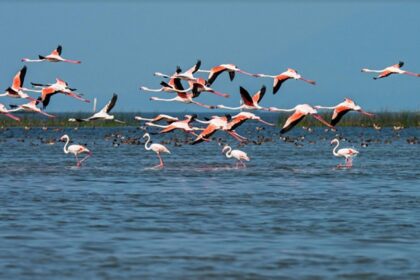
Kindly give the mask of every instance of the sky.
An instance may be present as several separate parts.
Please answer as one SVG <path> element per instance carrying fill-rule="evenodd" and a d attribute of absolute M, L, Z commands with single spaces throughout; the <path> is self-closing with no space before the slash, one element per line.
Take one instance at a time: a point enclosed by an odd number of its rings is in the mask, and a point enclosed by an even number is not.
<path fill-rule="evenodd" d="M 290 108 L 302 103 L 330 106 L 340 103 L 347 96 L 369 111 L 394 111 L 405 110 L 418 111 L 420 107 L 420 78 L 397 74 L 382 80 L 372 80 L 373 74 L 361 73 L 360 68 L 381 69 L 403 60 L 406 70 L 420 73 L 420 22 L 418 18 L 420 5 L 414 1 L 340 1 L 217 1 L 139 1 L 80 1 L 56 3 L 52 1 L 0 1 L 2 14 L 0 56 L 0 89 L 5 89 L 11 84 L 12 78 L 23 65 L 20 59 L 24 57 L 36 58 L 38 54 L 47 55 L 60 43 L 63 47 L 62 57 L 83 61 L 80 65 L 61 63 L 30 63 L 24 86 L 29 87 L 31 82 L 53 83 L 56 77 L 62 78 L 90 99 L 97 98 L 99 107 L 106 103 L 115 91 L 120 96 L 114 111 L 139 112 L 186 112 L 209 111 L 192 104 L 149 101 L 150 96 L 173 98 L 173 93 L 146 93 L 139 90 L 141 85 L 159 89 L 160 79 L 153 76 L 153 72 L 173 73 L 177 64 L 186 70 L 201 58 L 203 70 L 219 64 L 232 63 L 251 73 L 279 74 L 290 67 L 296 69 L 303 77 L 318 81 L 315 87 L 300 81 L 287 81 L 276 95 L 271 94 L 272 80 L 238 75 L 232 83 L 226 74 L 219 76 L 212 88 L 232 95 L 228 100 L 205 92 L 198 98 L 199 102 L 215 105 L 239 106 L 239 86 L 243 86 L 252 94 L 265 84 L 269 90 L 260 105 Z M 92 111 L 92 105 L 64 96 L 55 96 L 47 108 L 49 112 Z M 0 104 L 16 104 L 18 100 L 1 97 Z"/>

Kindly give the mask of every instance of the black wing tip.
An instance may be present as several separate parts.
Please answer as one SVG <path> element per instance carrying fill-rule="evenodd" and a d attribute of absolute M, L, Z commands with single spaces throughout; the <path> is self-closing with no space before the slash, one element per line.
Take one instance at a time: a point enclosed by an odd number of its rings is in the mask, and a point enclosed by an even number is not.
<path fill-rule="evenodd" d="M 398 62 L 399 67 L 401 67 L 405 64 L 404 63 L 403 61 L 399 61 L 399 64 Z"/>

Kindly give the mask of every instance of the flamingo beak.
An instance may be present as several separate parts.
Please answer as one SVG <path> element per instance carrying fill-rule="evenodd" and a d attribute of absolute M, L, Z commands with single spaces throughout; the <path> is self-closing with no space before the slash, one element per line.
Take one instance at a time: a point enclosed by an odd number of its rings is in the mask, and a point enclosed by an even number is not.
<path fill-rule="evenodd" d="M 318 114 L 312 114 L 313 117 L 321 122 L 330 128 L 332 128 L 334 127 L 327 122 Z"/>

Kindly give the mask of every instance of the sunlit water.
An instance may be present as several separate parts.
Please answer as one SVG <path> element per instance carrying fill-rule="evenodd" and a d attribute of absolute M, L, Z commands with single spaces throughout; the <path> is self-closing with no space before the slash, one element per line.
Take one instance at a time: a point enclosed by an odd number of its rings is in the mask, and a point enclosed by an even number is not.
<path fill-rule="evenodd" d="M 420 136 L 420 129 L 406 129 L 397 134 L 388 128 L 378 132 L 370 128 L 342 128 L 335 132 L 326 132 L 319 127 L 311 134 L 299 127 L 287 134 L 292 137 L 306 136 L 298 145 L 279 140 L 278 128 L 267 128 L 261 132 L 254 129 L 261 124 L 250 121 L 237 131 L 255 141 L 260 134 L 270 140 L 260 145 L 253 143 L 243 146 L 228 137 L 229 144 L 248 153 L 251 159 L 247 168 L 236 169 L 234 160 L 225 157 L 216 141 L 193 146 L 186 144 L 176 147 L 171 143 L 165 143 L 172 153 L 163 156 L 167 167 L 161 170 L 150 168 L 158 163 L 157 156 L 142 145 L 123 144 L 105 136 L 112 134 L 141 138 L 144 131 L 135 127 L 115 128 L 87 128 L 44 131 L 37 127 L 27 131 L 21 128 L 0 131 L 1 158 L 0 195 L 0 278 L 5 279 L 157 279 L 255 278 L 278 277 L 284 279 L 420 279 L 420 144 L 408 144 L 407 138 Z M 65 133 L 69 134 L 74 143 L 86 144 L 94 153 L 81 168 L 76 168 L 74 158 L 63 153 L 63 143 L 49 144 L 41 143 L 48 139 L 57 139 Z M 343 160 L 333 156 L 330 142 L 337 132 L 348 139 L 341 146 L 354 147 L 360 151 L 352 169 L 335 169 Z M 183 132 L 165 135 L 151 134 L 156 143 L 176 137 L 185 139 Z M 370 140 L 367 147 L 361 147 L 362 140 Z M 227 137 L 222 131 L 216 137 Z"/>

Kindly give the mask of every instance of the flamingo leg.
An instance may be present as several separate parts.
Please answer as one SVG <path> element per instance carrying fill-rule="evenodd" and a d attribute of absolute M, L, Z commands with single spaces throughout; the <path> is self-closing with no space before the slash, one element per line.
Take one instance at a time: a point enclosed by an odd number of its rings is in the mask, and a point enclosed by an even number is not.
<path fill-rule="evenodd" d="M 216 107 L 208 105 L 195 101 L 191 101 L 192 103 L 205 108 L 209 109 L 213 109 Z"/>
<path fill-rule="evenodd" d="M 214 91 L 209 91 L 210 93 L 223 97 L 227 98 L 231 95 L 227 94 L 221 93 L 217 91 L 212 90 Z"/>
<path fill-rule="evenodd" d="M 71 63 L 76 64 L 80 64 L 81 62 L 81 61 L 66 59 L 64 59 L 63 62 Z"/>
<path fill-rule="evenodd" d="M 86 156 L 81 160 L 79 162 L 81 166 L 81 163 L 88 159 L 92 154 L 92 152 L 89 152 L 87 156 Z"/>
<path fill-rule="evenodd" d="M 159 153 L 157 153 L 157 157 L 159 158 L 159 164 L 153 167 L 156 168 L 160 168 L 164 167 L 164 163 Z"/>

